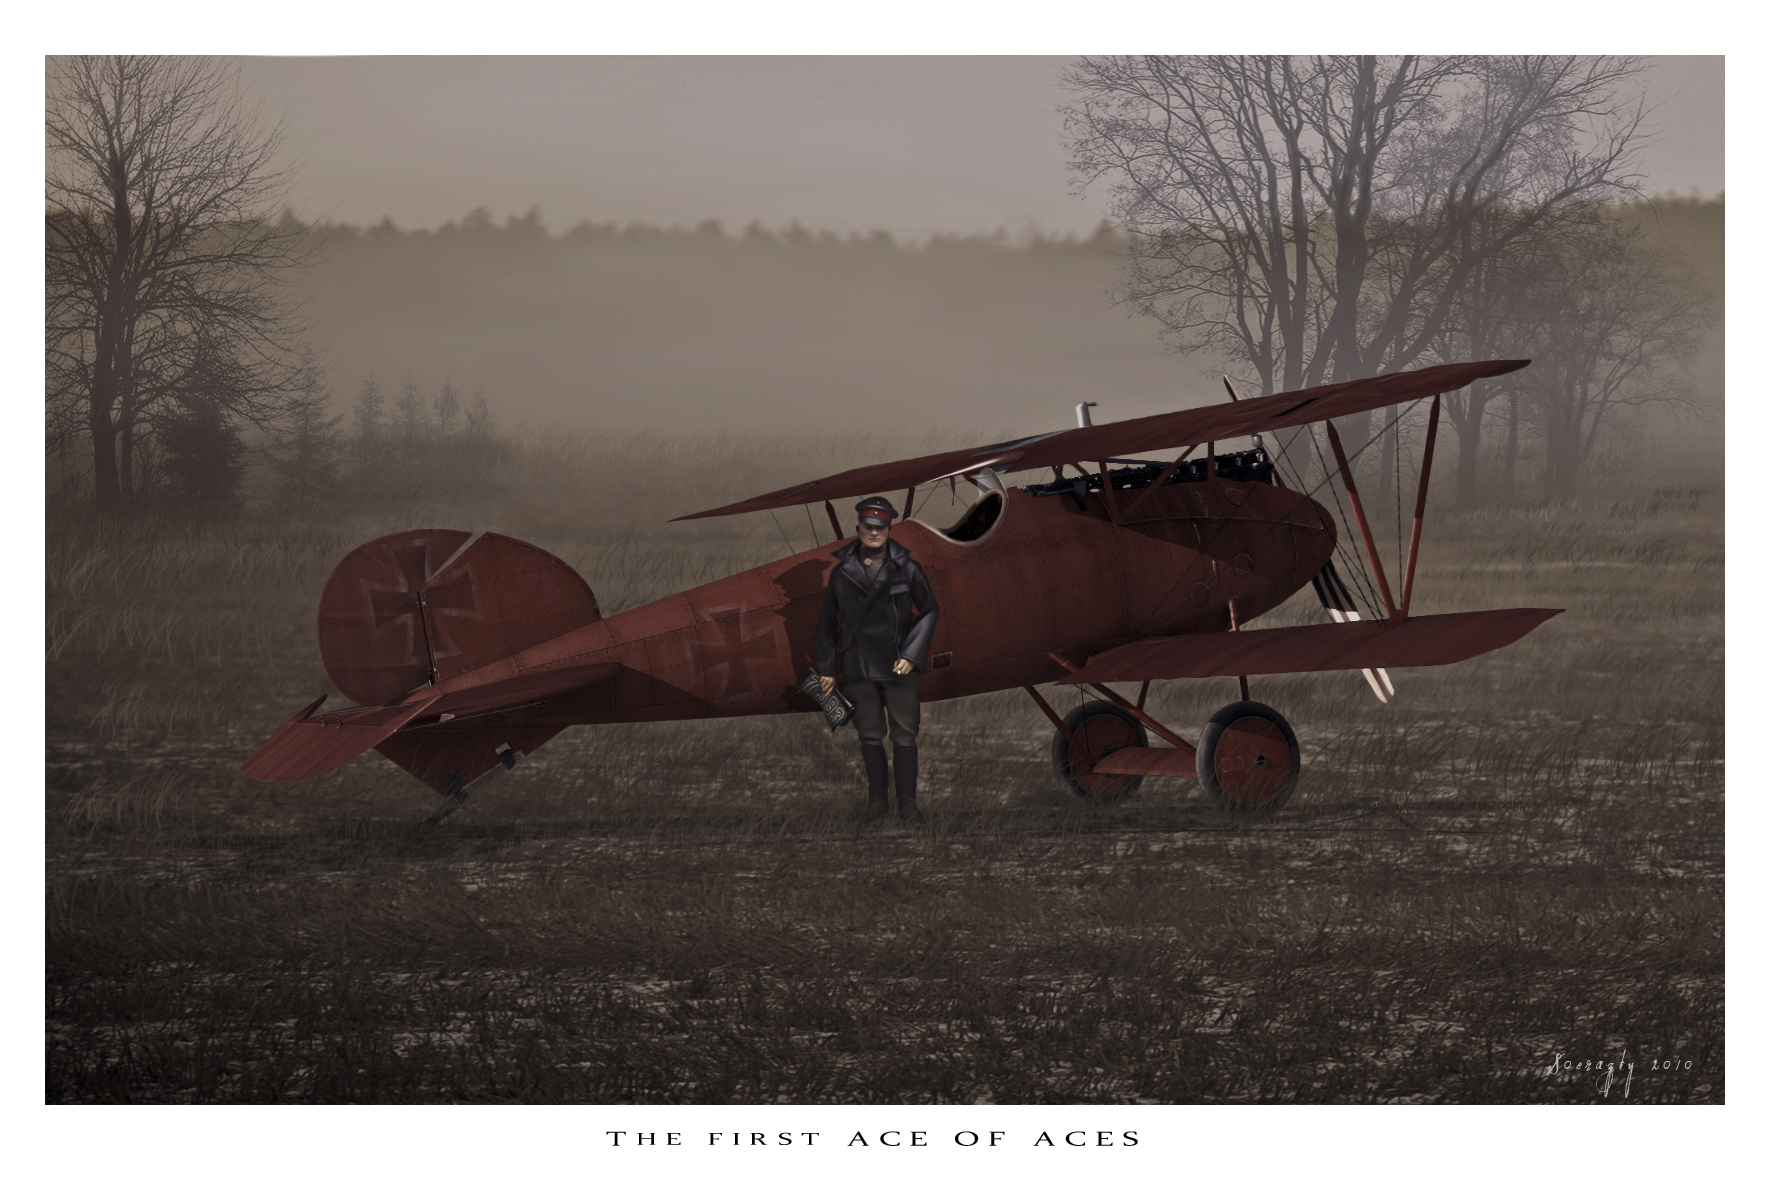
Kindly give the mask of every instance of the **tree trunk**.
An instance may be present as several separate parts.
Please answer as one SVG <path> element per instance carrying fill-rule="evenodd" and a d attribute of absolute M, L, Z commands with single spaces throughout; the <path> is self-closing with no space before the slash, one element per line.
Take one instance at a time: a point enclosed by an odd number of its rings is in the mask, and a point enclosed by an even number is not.
<path fill-rule="evenodd" d="M 113 511 L 121 507 L 116 458 L 116 435 L 111 416 L 114 399 L 114 379 L 102 364 L 95 370 L 89 404 L 88 423 L 93 445 L 94 500 L 96 507 L 103 511 Z"/>
<path fill-rule="evenodd" d="M 122 506 L 131 505 L 137 497 L 134 479 L 134 430 L 133 423 L 126 423 L 120 431 L 117 453 L 117 488 L 119 501 Z"/>
<path fill-rule="evenodd" d="M 1308 444 L 1308 436 L 1303 427 L 1293 427 L 1272 433 L 1272 451 L 1275 465 L 1285 486 L 1295 490 L 1307 490 L 1312 451 Z"/>
<path fill-rule="evenodd" d="M 1568 498 L 1571 488 L 1571 463 L 1573 451 L 1573 440 L 1569 435 L 1569 423 L 1564 412 L 1551 412 L 1545 424 L 1545 470 L 1544 487 L 1545 499 L 1551 502 Z"/>

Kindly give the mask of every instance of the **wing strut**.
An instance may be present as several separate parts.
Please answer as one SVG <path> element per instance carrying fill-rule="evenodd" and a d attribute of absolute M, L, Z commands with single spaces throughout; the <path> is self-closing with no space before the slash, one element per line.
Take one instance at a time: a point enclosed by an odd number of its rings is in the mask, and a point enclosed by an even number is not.
<path fill-rule="evenodd" d="M 1239 633 L 1241 629 L 1238 613 L 1234 597 L 1229 599 L 1229 612 L 1231 623 L 1231 631 Z M 1244 702 L 1252 700 L 1247 675 L 1243 674 L 1238 677 L 1241 697 Z"/>
<path fill-rule="evenodd" d="M 1422 531 L 1428 485 L 1440 415 L 1441 396 L 1435 395 L 1430 415 L 1428 431 L 1425 444 L 1411 537 L 1403 585 L 1401 605 L 1402 616 L 1406 616 L 1409 610 Z"/>
<path fill-rule="evenodd" d="M 1324 421 L 1342 480 L 1349 498 L 1391 622 L 1400 620 L 1403 615 L 1394 602 L 1361 501 L 1340 440 L 1332 421 Z"/>
<path fill-rule="evenodd" d="M 1111 521 L 1113 525 L 1117 526 L 1121 520 L 1115 498 L 1114 489 L 1107 461 L 1103 458 L 1098 464 L 1102 482 L 1101 493 Z"/>
<path fill-rule="evenodd" d="M 1410 608 L 1437 432 L 1441 410 L 1441 395 L 1434 395 L 1422 461 L 1409 549 L 1404 569 L 1401 603 L 1398 608 L 1393 598 L 1342 444 L 1332 421 L 1324 421 L 1340 474 L 1355 515 L 1390 621 L 1406 620 Z"/>

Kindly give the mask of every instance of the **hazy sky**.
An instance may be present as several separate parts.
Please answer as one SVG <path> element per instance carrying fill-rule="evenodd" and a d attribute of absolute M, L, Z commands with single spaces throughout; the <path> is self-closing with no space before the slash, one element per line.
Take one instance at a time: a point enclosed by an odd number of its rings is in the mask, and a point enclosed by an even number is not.
<path fill-rule="evenodd" d="M 714 217 L 733 230 L 753 221 L 843 231 L 883 228 L 904 237 L 995 229 L 1086 232 L 1102 218 L 1105 194 L 1071 195 L 1058 108 L 1069 98 L 1059 82 L 1065 59 L 1052 57 L 809 57 L 449 58 L 249 58 L 243 69 L 269 114 L 285 120 L 289 151 L 304 162 L 293 204 L 302 216 L 367 225 L 387 216 L 403 227 L 433 227 L 483 205 L 499 219 L 537 205 L 556 233 L 582 220 L 690 224 Z M 1640 160 L 1650 192 L 1723 191 L 1723 82 L 1721 57 L 1658 57 L 1644 81 L 1659 135 Z"/>

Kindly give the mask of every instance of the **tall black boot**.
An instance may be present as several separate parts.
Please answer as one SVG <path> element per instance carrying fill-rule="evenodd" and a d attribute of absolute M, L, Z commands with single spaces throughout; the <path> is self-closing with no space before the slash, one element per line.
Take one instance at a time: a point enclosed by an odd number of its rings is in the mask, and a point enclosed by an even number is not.
<path fill-rule="evenodd" d="M 906 822 L 921 822 L 923 818 L 916 805 L 918 747 L 895 745 L 894 750 L 893 770 L 899 817 Z"/>
<path fill-rule="evenodd" d="M 863 743 L 860 748 L 868 779 L 868 802 L 862 818 L 871 821 L 884 817 L 889 811 L 887 786 L 889 781 L 886 754 L 883 746 Z"/>

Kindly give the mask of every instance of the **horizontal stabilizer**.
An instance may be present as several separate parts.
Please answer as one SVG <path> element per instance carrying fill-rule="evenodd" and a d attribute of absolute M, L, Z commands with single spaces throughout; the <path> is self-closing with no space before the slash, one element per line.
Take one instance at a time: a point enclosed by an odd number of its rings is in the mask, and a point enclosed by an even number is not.
<path fill-rule="evenodd" d="M 456 744 L 475 746 L 474 762 L 488 731 L 451 725 L 461 719 L 529 705 L 613 679 L 623 669 L 619 663 L 605 662 L 541 670 L 414 701 L 313 715 L 325 696 L 291 719 L 247 760 L 241 769 L 250 777 L 272 783 L 308 779 L 342 765 L 364 752 L 376 747 L 427 782 L 428 767 L 421 769 L 405 761 L 411 747 L 426 747 L 426 761 Z M 406 751 L 382 744 L 404 729 Z M 420 717 L 436 717 L 439 723 L 426 722 L 417 731 L 407 728 Z M 526 753 L 530 747 L 516 744 L 525 735 L 509 734 L 512 745 Z M 537 746 L 558 731 L 549 729 L 533 742 Z M 490 744 L 507 740 L 502 731 Z"/>
<path fill-rule="evenodd" d="M 319 716 L 312 715 L 325 700 L 324 696 L 287 722 L 246 760 L 241 769 L 248 777 L 268 782 L 300 781 L 328 772 L 369 750 L 433 707 L 440 698 L 361 709 L 341 710 Z"/>
<path fill-rule="evenodd" d="M 506 679 L 447 692 L 433 709 L 447 720 L 521 706 L 595 685 L 614 678 L 624 668 L 616 662 L 597 662 L 518 674 Z"/>
<path fill-rule="evenodd" d="M 1509 645 L 1564 609 L 1509 609 L 1412 617 L 1396 622 L 1378 620 L 1145 639 L 1091 657 L 1083 668 L 1058 681 L 1063 684 L 1280 674 L 1322 671 L 1449 665 Z"/>
<path fill-rule="evenodd" d="M 1186 778 L 1193 778 L 1197 775 L 1195 750 L 1185 747 L 1140 747 L 1132 746 L 1117 750 L 1097 761 L 1091 773 L 1101 775 L 1150 776 Z"/>

